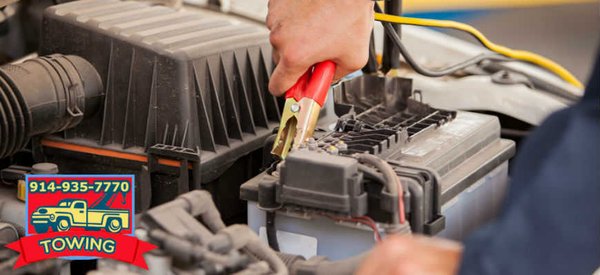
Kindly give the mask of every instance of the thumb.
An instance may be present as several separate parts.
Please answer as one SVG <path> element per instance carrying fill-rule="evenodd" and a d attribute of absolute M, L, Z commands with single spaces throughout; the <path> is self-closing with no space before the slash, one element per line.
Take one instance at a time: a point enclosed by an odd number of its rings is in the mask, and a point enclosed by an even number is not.
<path fill-rule="evenodd" d="M 283 94 L 294 85 L 297 81 L 305 72 L 309 68 L 303 68 L 300 66 L 288 66 L 282 59 L 277 65 L 274 70 L 271 76 L 269 83 L 269 90 L 273 95 L 278 96 Z"/>

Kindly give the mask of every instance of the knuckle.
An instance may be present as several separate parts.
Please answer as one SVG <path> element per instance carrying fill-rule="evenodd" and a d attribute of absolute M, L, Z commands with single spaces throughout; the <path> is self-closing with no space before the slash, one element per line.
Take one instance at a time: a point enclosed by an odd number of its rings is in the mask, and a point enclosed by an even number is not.
<path fill-rule="evenodd" d="M 271 13 L 267 14 L 265 21 L 266 23 L 266 25 L 269 30 L 272 30 L 273 28 L 273 17 Z"/>
<path fill-rule="evenodd" d="M 292 67 L 300 65 L 301 59 L 301 55 L 297 53 L 299 52 L 297 51 L 292 49 L 292 50 L 287 49 L 280 52 L 280 62 L 281 62 L 287 66 Z"/>
<path fill-rule="evenodd" d="M 272 78 L 269 84 L 269 86 L 268 88 L 270 93 L 276 96 L 279 95 L 278 84 L 276 83 L 277 79 Z"/>
<path fill-rule="evenodd" d="M 282 51 L 284 52 L 280 53 L 280 62 L 285 65 L 292 64 L 294 63 L 295 59 L 292 54 L 291 55 L 289 51 Z"/>
<path fill-rule="evenodd" d="M 271 44 L 274 48 L 279 48 L 283 42 L 282 36 L 281 32 L 280 32 L 276 30 L 272 30 L 269 36 L 269 40 Z"/>
<path fill-rule="evenodd" d="M 265 21 L 267 28 L 272 31 L 276 29 L 278 24 L 278 17 L 275 13 L 270 11 L 270 12 L 267 13 Z"/>

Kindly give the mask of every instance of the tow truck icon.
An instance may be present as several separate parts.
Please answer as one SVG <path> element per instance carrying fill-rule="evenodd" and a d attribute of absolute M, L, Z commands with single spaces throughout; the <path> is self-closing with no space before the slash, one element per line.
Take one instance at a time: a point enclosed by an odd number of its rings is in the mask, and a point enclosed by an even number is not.
<path fill-rule="evenodd" d="M 122 229 L 129 229 L 130 211 L 126 210 L 111 210 L 108 206 L 114 199 L 116 193 L 107 193 L 96 201 L 88 208 L 88 201 L 77 199 L 66 199 L 59 202 L 57 206 L 44 206 L 40 207 L 33 212 L 31 218 L 31 222 L 37 233 L 46 233 L 51 228 L 56 232 L 62 232 L 67 231 L 73 227 L 82 227 L 87 230 L 94 231 L 104 228 L 107 232 L 114 233 L 119 233 Z"/>

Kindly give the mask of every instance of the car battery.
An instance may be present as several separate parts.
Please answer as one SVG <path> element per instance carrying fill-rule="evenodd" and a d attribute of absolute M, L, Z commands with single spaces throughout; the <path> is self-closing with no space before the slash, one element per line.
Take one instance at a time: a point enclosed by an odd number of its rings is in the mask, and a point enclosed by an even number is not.
<path fill-rule="evenodd" d="M 411 232 L 461 240 L 472 231 L 496 215 L 508 185 L 508 161 L 515 153 L 515 142 L 500 138 L 500 124 L 497 117 L 471 112 L 438 110 L 410 97 L 413 93 L 399 94 L 401 106 L 390 111 L 384 99 L 374 97 L 370 100 L 344 90 L 336 92 L 336 109 L 351 105 L 356 114 L 340 116 L 334 131 L 316 136 L 316 147 L 293 152 L 274 169 L 265 172 L 244 183 L 241 188 L 241 197 L 248 202 L 248 224 L 266 240 L 267 231 L 275 235 L 280 251 L 309 257 L 317 255 L 335 259 L 343 259 L 367 251 L 375 244 L 374 231 L 382 231 L 390 222 L 388 216 L 378 212 L 377 200 L 362 173 L 356 169 L 356 153 L 368 153 L 383 159 L 392 167 L 404 186 L 404 201 Z M 274 185 L 275 207 L 267 207 L 259 202 L 264 186 Z M 331 219 L 332 215 L 347 217 L 366 215 L 374 221 L 375 228 L 353 220 Z M 344 145 L 336 151 L 330 148 L 338 144 Z M 353 185 L 356 180 L 366 184 Z M 360 198 L 361 194 L 367 194 L 367 199 Z"/>

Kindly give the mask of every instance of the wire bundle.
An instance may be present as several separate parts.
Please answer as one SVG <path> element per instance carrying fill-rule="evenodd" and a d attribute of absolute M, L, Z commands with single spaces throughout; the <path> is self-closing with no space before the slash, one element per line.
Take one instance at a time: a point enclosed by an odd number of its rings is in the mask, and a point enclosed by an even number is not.
<path fill-rule="evenodd" d="M 512 59 L 528 62 L 539 66 L 555 74 L 574 86 L 580 88 L 584 87 L 582 83 L 572 74 L 562 66 L 551 60 L 540 55 L 531 52 L 519 50 L 514 50 L 504 46 L 496 44 L 487 39 L 483 34 L 473 27 L 463 23 L 447 20 L 424 19 L 405 17 L 383 14 L 379 6 L 375 4 L 375 20 L 382 22 L 387 34 L 398 48 L 408 64 L 418 73 L 428 76 L 436 77 L 450 74 L 485 60 L 496 61 L 508 61 Z M 392 23 L 429 27 L 448 28 L 454 29 L 466 32 L 473 36 L 484 46 L 496 54 L 482 54 L 455 65 L 450 66 L 442 70 L 434 71 L 424 68 L 415 62 L 402 43 L 397 33 L 393 30 Z"/>

